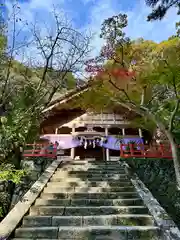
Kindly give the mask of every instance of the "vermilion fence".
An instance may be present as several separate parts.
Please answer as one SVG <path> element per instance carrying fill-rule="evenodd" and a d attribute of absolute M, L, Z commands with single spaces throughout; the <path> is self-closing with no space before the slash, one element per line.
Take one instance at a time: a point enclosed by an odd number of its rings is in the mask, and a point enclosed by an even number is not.
<path fill-rule="evenodd" d="M 172 159 L 172 154 L 171 147 L 172 146 L 168 145 L 159 144 L 151 146 L 142 144 L 121 144 L 120 147 L 120 157 L 125 158 L 159 158 Z M 178 148 L 180 148 L 180 145 L 178 145 Z"/>
<path fill-rule="evenodd" d="M 159 144 L 151 146 L 143 144 L 120 144 L 120 157 L 125 158 L 159 158 L 172 159 L 172 155 L 171 146 L 169 145 L 165 145 Z M 24 157 L 45 157 L 56 158 L 57 156 L 57 147 L 56 145 L 38 144 L 26 144 L 23 154 Z M 180 148 L 180 145 L 178 145 L 178 148 Z"/>
<path fill-rule="evenodd" d="M 39 144 L 26 144 L 23 154 L 24 157 L 45 157 L 56 158 L 57 156 L 57 146 L 55 145 Z"/>

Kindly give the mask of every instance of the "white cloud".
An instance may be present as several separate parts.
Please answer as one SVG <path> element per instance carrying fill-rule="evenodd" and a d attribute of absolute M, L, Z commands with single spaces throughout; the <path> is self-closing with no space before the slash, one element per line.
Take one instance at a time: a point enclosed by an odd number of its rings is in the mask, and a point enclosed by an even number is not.
<path fill-rule="evenodd" d="M 146 6 L 143 0 L 141 0 L 131 12 L 127 12 L 127 13 L 129 17 L 129 24 L 127 28 L 127 33 L 130 37 L 135 38 L 142 37 L 146 39 L 150 39 L 159 42 L 166 39 L 175 33 L 175 24 L 178 20 L 176 9 L 172 8 L 170 10 L 162 21 L 159 21 L 147 22 L 147 16 L 151 11 L 151 9 Z"/>
<path fill-rule="evenodd" d="M 102 38 L 101 40 L 99 37 L 101 25 L 103 22 L 103 20 L 113 15 L 118 14 L 118 11 L 113 8 L 111 4 L 112 1 L 110 0 L 100 0 L 91 10 L 91 12 L 89 12 L 89 21 L 86 26 L 83 27 L 86 28 L 90 30 L 90 31 L 94 33 L 94 39 L 93 37 L 92 47 L 93 51 L 92 52 L 92 56 L 97 55 L 100 49 L 104 42 Z M 88 0 L 83 0 L 86 1 Z"/>
<path fill-rule="evenodd" d="M 128 15 L 128 26 L 125 31 L 128 36 L 134 39 L 141 37 L 159 42 L 166 39 L 175 33 L 175 23 L 179 20 L 176 9 L 171 8 L 166 17 L 161 21 L 147 22 L 147 16 L 152 10 L 146 6 L 144 0 L 137 1 L 137 3 L 134 8 L 128 11 L 123 11 L 123 5 L 118 9 L 112 6 L 112 0 L 101 0 L 94 6 L 89 14 L 90 21 L 86 27 L 90 28 L 95 34 L 93 45 L 94 46 L 93 50 L 92 55 L 96 55 L 99 51 L 103 44 L 103 40 L 99 38 L 99 34 L 101 26 L 103 20 L 107 18 L 120 13 L 124 13 Z M 83 1 L 89 1 L 85 0 Z"/>
<path fill-rule="evenodd" d="M 92 43 L 93 48 L 92 55 L 93 56 L 97 55 L 100 49 L 103 44 L 103 40 L 99 38 L 100 29 L 102 24 L 103 20 L 119 13 L 125 13 L 128 15 L 129 23 L 126 32 L 129 37 L 134 38 L 142 37 L 146 39 L 150 39 L 158 42 L 168 38 L 171 35 L 175 33 L 175 23 L 178 19 L 177 13 L 175 9 L 171 9 L 166 16 L 162 21 L 147 22 L 146 19 L 151 10 L 144 4 L 145 0 L 141 0 L 137 1 L 133 8 L 124 12 L 123 0 L 120 6 L 116 7 L 112 0 L 97 0 L 99 1 L 91 0 L 83 0 L 84 4 L 86 4 L 90 2 L 94 4 L 89 9 L 85 9 L 89 17 L 87 22 L 85 22 L 83 28 L 79 29 L 80 31 L 88 30 L 95 34 Z M 43 22 L 45 20 L 51 23 L 49 13 L 52 9 L 52 5 L 58 5 L 63 8 L 64 0 L 31 0 L 31 1 L 20 3 L 21 13 L 21 17 L 29 22 L 33 22 L 37 12 L 39 16 L 38 20 L 42 20 L 41 26 L 44 27 Z M 72 10 L 66 13 L 71 18 L 77 19 L 75 17 L 78 13 L 76 8 L 73 15 Z M 10 12 L 11 9 L 11 0 L 8 0 L 6 4 Z"/>

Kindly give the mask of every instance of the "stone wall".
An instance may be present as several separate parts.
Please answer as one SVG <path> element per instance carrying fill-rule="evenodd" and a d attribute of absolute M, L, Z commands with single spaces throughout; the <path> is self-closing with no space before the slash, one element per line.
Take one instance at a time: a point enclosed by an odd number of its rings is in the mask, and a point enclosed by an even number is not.
<path fill-rule="evenodd" d="M 30 158 L 25 158 L 22 162 L 22 168 L 28 170 L 28 174 L 24 177 L 22 178 L 21 183 L 17 184 L 13 196 L 11 203 L 11 208 L 17 203 L 30 188 L 33 184 L 40 176 L 48 166 L 52 163 L 53 159 L 44 157 L 32 157 Z"/>
<path fill-rule="evenodd" d="M 128 160 L 126 161 L 133 169 L 137 174 L 142 181 L 147 187 L 151 192 L 155 198 L 159 201 L 160 204 L 167 212 L 172 218 L 179 228 L 180 226 L 180 191 L 177 190 L 176 185 L 175 178 L 175 174 L 172 160 L 158 159 L 136 159 L 134 160 Z"/>
<path fill-rule="evenodd" d="M 15 186 L 15 190 L 13 192 L 14 192 L 12 197 L 12 192 L 12 191 L 14 187 L 11 182 L 5 181 L 0 181 L 0 219 L 1 221 L 10 206 L 10 209 L 16 204 L 29 189 L 33 184 L 40 176 L 48 166 L 52 163 L 53 159 L 41 157 L 33 157 L 31 158 L 27 158 L 22 161 L 22 168 L 24 168 L 28 170 L 28 174 L 24 177 L 22 179 L 20 183 Z M 10 201 L 11 201 L 11 205 L 10 205 Z"/>
<path fill-rule="evenodd" d="M 0 181 L 0 221 L 1 221 L 3 217 L 6 213 L 10 202 L 11 196 L 11 192 L 10 187 L 11 187 L 9 183 L 10 182 L 4 181 Z"/>

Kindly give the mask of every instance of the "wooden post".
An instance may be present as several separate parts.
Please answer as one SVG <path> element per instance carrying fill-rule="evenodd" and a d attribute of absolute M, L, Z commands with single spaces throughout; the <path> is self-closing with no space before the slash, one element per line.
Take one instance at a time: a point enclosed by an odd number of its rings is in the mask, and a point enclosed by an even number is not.
<path fill-rule="evenodd" d="M 130 148 L 130 156 L 133 157 L 134 155 L 134 151 L 133 144 L 129 144 Z"/>
<path fill-rule="evenodd" d="M 124 153 L 123 155 L 124 152 L 123 151 L 123 144 L 120 144 L 120 157 L 123 157 Z"/>
<path fill-rule="evenodd" d="M 36 149 L 36 141 L 34 141 L 33 145 L 32 154 L 34 154 Z"/>
<path fill-rule="evenodd" d="M 106 148 L 106 161 L 109 161 L 110 160 L 109 149 Z M 106 126 L 105 130 L 105 134 L 108 138 L 108 128 Z"/>
<path fill-rule="evenodd" d="M 75 148 L 71 148 L 71 159 L 74 159 L 75 157 Z M 75 133 L 75 127 L 72 127 L 72 134 Z"/>
<path fill-rule="evenodd" d="M 139 127 L 138 131 L 139 129 L 139 137 L 142 138 L 143 137 L 142 132 L 142 131 Z"/>

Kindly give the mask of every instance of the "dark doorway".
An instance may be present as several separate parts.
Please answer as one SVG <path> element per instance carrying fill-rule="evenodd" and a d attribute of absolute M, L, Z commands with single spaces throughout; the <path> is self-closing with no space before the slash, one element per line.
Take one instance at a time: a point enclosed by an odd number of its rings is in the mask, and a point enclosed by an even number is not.
<path fill-rule="evenodd" d="M 118 150 L 110 150 L 112 149 L 109 150 L 110 156 L 117 157 L 121 156 L 120 155 L 120 150 L 116 151 Z"/>
<path fill-rule="evenodd" d="M 75 150 L 75 156 L 79 156 L 81 158 L 79 159 L 91 158 L 95 158 L 96 160 L 103 161 L 103 158 L 106 157 L 102 155 L 104 155 L 103 152 L 103 148 L 101 147 L 96 146 L 95 148 L 89 147 L 87 149 L 83 149 L 85 148 L 81 146 L 82 147 L 77 147 Z"/>

